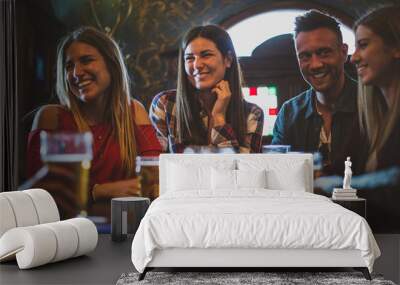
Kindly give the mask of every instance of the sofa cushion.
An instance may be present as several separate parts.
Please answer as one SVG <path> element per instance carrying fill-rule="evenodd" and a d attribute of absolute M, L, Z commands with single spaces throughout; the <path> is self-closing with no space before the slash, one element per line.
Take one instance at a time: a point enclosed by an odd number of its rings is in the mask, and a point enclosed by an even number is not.
<path fill-rule="evenodd" d="M 16 259 L 20 269 L 27 269 L 62 260 L 83 255 L 95 249 L 98 241 L 98 235 L 96 227 L 93 222 L 85 218 L 73 218 L 73 219 L 25 227 L 18 227 L 8 230 L 0 239 L 0 261 L 4 261 Z"/>

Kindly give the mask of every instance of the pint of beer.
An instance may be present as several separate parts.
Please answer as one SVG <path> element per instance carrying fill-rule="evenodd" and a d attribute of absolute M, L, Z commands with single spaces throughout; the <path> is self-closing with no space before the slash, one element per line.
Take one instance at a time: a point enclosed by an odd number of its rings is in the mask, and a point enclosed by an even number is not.
<path fill-rule="evenodd" d="M 75 200 L 79 208 L 79 213 L 75 213 L 80 216 L 87 216 L 87 207 L 89 191 L 88 188 L 90 167 L 92 158 L 92 135 L 90 132 L 82 133 L 49 133 L 42 131 L 40 135 L 41 142 L 40 151 L 43 163 L 47 164 L 49 168 L 54 167 L 63 168 L 74 174 L 74 186 L 71 190 L 75 196 Z"/>
<path fill-rule="evenodd" d="M 323 174 L 323 163 L 322 156 L 320 152 L 314 152 L 313 155 L 313 175 L 314 179 L 315 179 L 322 176 Z"/>
<path fill-rule="evenodd" d="M 136 174 L 139 179 L 139 183 L 141 192 L 141 196 L 151 198 L 149 199 L 153 200 L 159 196 L 159 157 L 144 157 L 138 156 L 136 159 Z"/>

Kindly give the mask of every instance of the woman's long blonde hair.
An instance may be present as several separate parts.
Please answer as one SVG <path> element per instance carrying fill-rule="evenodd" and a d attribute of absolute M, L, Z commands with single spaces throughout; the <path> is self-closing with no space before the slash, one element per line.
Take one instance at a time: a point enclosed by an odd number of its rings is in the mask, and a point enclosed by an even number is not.
<path fill-rule="evenodd" d="M 80 105 L 82 104 L 76 96 L 70 90 L 67 80 L 65 64 L 66 51 L 71 44 L 75 42 L 79 42 L 87 44 L 97 49 L 104 58 L 107 67 L 111 78 L 108 96 L 105 100 L 106 106 L 110 106 L 106 110 L 106 119 L 111 120 L 112 133 L 119 145 L 122 164 L 125 170 L 125 176 L 129 177 L 133 175 L 135 167 L 135 161 L 137 153 L 133 121 L 133 116 L 130 104 L 132 104 L 129 85 L 129 77 L 124 62 L 122 54 L 116 42 L 110 37 L 92 27 L 83 27 L 76 30 L 61 40 L 57 53 L 57 65 L 56 92 L 61 104 L 70 109 L 72 113 L 77 126 L 80 132 L 91 131 L 84 117 Z"/>
<path fill-rule="evenodd" d="M 365 86 L 359 79 L 358 100 L 358 105 L 361 128 L 362 132 L 367 135 L 369 142 L 369 153 L 365 171 L 372 171 L 377 169 L 378 155 L 386 143 L 400 117 L 400 59 L 393 63 L 394 68 L 392 73 L 395 86 L 395 94 L 388 106 L 383 95 L 377 87 L 373 86 Z M 385 6 L 369 12 L 358 20 L 354 26 L 354 32 L 361 25 L 367 27 L 382 39 L 386 46 L 400 48 L 400 6 Z"/>

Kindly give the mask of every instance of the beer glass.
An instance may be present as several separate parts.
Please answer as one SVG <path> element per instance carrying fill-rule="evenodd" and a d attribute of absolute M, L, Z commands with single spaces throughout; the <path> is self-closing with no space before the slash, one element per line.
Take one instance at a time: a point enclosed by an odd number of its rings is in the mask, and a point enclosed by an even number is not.
<path fill-rule="evenodd" d="M 314 179 L 315 179 L 322 176 L 323 174 L 323 160 L 322 156 L 320 152 L 314 152 L 313 155 L 313 171 Z"/>
<path fill-rule="evenodd" d="M 80 133 L 50 133 L 43 131 L 40 134 L 40 139 L 41 143 L 40 148 L 41 160 L 51 169 L 51 166 L 65 168 L 74 174 L 75 179 L 73 192 L 79 209 L 79 216 L 87 217 L 87 208 L 89 191 L 88 187 L 89 179 L 89 173 L 92 157 L 92 135 L 90 132 Z"/>
<path fill-rule="evenodd" d="M 136 161 L 136 174 L 139 180 L 140 192 L 142 197 L 147 197 L 153 200 L 159 196 L 159 157 L 151 157 L 137 156 Z"/>

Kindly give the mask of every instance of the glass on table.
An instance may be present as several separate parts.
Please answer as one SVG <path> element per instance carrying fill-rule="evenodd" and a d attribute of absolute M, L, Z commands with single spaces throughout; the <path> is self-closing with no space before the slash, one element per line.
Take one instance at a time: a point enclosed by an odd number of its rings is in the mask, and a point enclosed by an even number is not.
<path fill-rule="evenodd" d="M 314 152 L 313 155 L 313 171 L 314 179 L 315 179 L 322 176 L 323 174 L 323 160 L 322 156 L 320 152 Z"/>
<path fill-rule="evenodd" d="M 50 133 L 43 131 L 40 134 L 40 152 L 43 163 L 51 169 L 52 167 L 66 169 L 74 175 L 74 186 L 72 191 L 79 209 L 77 215 L 87 217 L 87 211 L 89 192 L 88 186 L 89 184 L 89 174 L 92 157 L 92 144 L 93 140 L 91 132 L 79 133 Z"/>
<path fill-rule="evenodd" d="M 147 197 L 153 200 L 159 196 L 159 156 L 137 156 L 136 161 L 136 174 L 139 180 L 139 184 L 140 192 L 142 197 Z"/>

